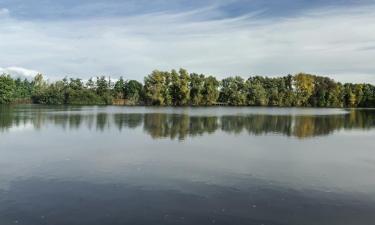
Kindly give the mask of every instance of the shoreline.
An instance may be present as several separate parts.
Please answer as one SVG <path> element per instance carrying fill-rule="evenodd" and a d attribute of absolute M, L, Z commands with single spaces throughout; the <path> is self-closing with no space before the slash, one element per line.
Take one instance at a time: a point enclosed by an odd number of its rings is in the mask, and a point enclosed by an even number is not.
<path fill-rule="evenodd" d="M 5 106 L 18 106 L 23 105 L 46 106 L 52 106 L 56 107 L 60 106 L 62 107 L 69 106 L 73 106 L 77 107 L 81 106 L 84 107 L 91 106 L 104 107 L 108 106 L 121 107 L 138 107 L 161 108 L 263 108 L 268 109 L 266 108 L 273 109 L 271 108 L 280 109 L 318 109 L 337 109 L 350 110 L 354 109 L 359 110 L 357 109 L 375 110 L 375 107 L 325 107 L 303 106 L 271 106 L 249 105 L 183 105 L 179 106 L 173 105 L 154 105 L 140 104 L 136 105 L 132 104 L 126 104 L 122 105 L 118 104 L 45 104 L 26 102 L 21 103 L 0 104 L 0 107 Z"/>

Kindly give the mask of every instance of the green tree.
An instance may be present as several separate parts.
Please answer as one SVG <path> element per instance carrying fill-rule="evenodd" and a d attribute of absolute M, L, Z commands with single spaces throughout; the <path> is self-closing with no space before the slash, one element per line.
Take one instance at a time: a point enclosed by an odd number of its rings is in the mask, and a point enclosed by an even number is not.
<path fill-rule="evenodd" d="M 190 78 L 188 73 L 185 69 L 180 69 L 179 73 L 175 70 L 172 70 L 170 74 L 170 80 L 169 93 L 171 96 L 173 106 L 174 105 L 180 106 L 189 104 L 190 91 L 189 82 Z"/>
<path fill-rule="evenodd" d="M 21 80 L 20 78 L 16 78 L 18 79 L 14 80 L 15 86 L 13 94 L 13 98 L 16 100 L 22 100 L 29 99 L 31 98 L 32 88 L 32 84 L 27 79 Z"/>
<path fill-rule="evenodd" d="M 124 91 L 125 99 L 127 99 L 130 103 L 131 104 L 138 104 L 142 102 L 143 100 L 144 95 L 143 90 L 143 85 L 139 82 L 135 80 L 129 80 L 131 81 L 126 81 L 124 87 Z"/>
<path fill-rule="evenodd" d="M 44 79 L 42 74 L 37 74 L 32 82 L 33 87 L 32 92 L 32 99 L 34 103 L 46 104 L 45 101 L 45 97 L 48 86 L 46 81 Z"/>
<path fill-rule="evenodd" d="M 96 89 L 95 88 L 95 83 L 91 77 L 86 83 L 86 87 L 92 90 Z"/>
<path fill-rule="evenodd" d="M 15 84 L 14 80 L 10 77 L 10 75 L 9 75 L 4 74 L 0 75 L 0 104 L 8 104 L 12 102 L 15 88 Z"/>
<path fill-rule="evenodd" d="M 203 104 L 205 104 L 203 100 L 203 96 L 206 94 L 204 93 L 205 87 L 205 77 L 203 74 L 199 75 L 195 73 L 191 73 L 193 74 L 190 74 L 190 99 L 191 105 L 195 105 L 195 106 Z"/>
<path fill-rule="evenodd" d="M 178 101 L 177 105 L 186 105 L 189 103 L 190 99 L 190 77 L 187 71 L 187 70 L 181 68 L 179 71 L 179 82 Z"/>
<path fill-rule="evenodd" d="M 122 99 L 123 99 L 125 95 L 124 96 L 125 90 L 125 82 L 123 78 L 124 77 L 120 77 L 120 79 L 116 82 L 115 83 L 113 93 L 114 91 L 114 94 L 115 98 Z"/>
<path fill-rule="evenodd" d="M 170 105 L 171 103 L 171 96 L 169 93 L 170 75 L 171 74 L 167 72 L 163 72 L 156 70 L 153 71 L 153 72 L 144 79 L 145 97 L 146 102 L 147 104 L 156 105 Z"/>
<path fill-rule="evenodd" d="M 246 104 L 246 85 L 242 77 L 237 76 L 235 77 L 231 77 L 223 79 L 221 83 L 222 84 L 221 88 L 220 97 L 220 101 L 224 102 L 230 105 L 240 106 Z"/>
<path fill-rule="evenodd" d="M 219 95 L 219 89 L 220 83 L 216 78 L 212 76 L 207 76 L 204 81 L 203 92 L 202 91 L 203 98 L 202 105 L 207 105 L 209 106 L 214 104 L 218 101 Z"/>
<path fill-rule="evenodd" d="M 262 79 L 259 77 L 255 77 L 253 78 L 249 78 L 247 81 L 248 92 L 247 93 L 247 104 L 250 105 L 264 106 L 268 104 L 269 99 L 268 99 L 266 90 L 265 89 L 262 84 Z"/>
<path fill-rule="evenodd" d="M 360 104 L 361 107 L 375 107 L 375 87 L 369 84 L 365 84 L 363 88 L 363 96 L 362 100 Z"/>
<path fill-rule="evenodd" d="M 97 93 L 101 98 L 105 104 L 112 104 L 112 97 L 110 89 L 111 87 L 111 82 L 109 78 L 107 82 L 107 80 L 105 76 L 100 76 L 102 77 L 98 77 L 96 83 L 96 91 Z"/>

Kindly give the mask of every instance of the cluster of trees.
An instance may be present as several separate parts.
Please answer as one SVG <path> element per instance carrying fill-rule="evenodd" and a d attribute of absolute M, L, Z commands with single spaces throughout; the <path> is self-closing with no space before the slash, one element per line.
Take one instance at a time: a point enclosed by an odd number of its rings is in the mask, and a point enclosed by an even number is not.
<path fill-rule="evenodd" d="M 17 101 L 27 100 L 30 99 L 33 87 L 33 83 L 28 81 L 27 79 L 23 80 L 22 81 L 19 77 L 18 79 L 13 79 L 8 75 L 2 74 L 4 75 L 0 75 L 0 104 L 8 104 Z"/>
<path fill-rule="evenodd" d="M 111 104 L 116 100 L 122 99 L 124 104 L 135 105 L 183 106 L 189 105 L 196 106 L 206 106 L 220 104 L 238 106 L 291 106 L 314 107 L 375 107 L 375 86 L 368 84 L 339 83 L 329 78 L 302 73 L 275 78 L 258 76 L 251 77 L 246 80 L 238 76 L 226 78 L 220 81 L 214 77 L 201 74 L 189 73 L 183 69 L 178 70 L 160 71 L 156 70 L 144 78 L 143 84 L 135 80 L 125 80 L 121 77 L 116 83 L 105 77 L 97 77 L 95 80 L 91 79 L 84 83 L 81 79 L 65 79 L 51 83 L 46 82 L 40 74 L 35 77 L 33 81 L 14 79 L 4 74 L 0 76 L 0 104 L 10 103 L 22 99 L 31 99 L 33 103 L 46 104 L 83 104 L 87 105 L 94 104 Z"/>
<path fill-rule="evenodd" d="M 170 72 L 154 71 L 144 79 L 144 102 L 149 105 L 171 105 L 175 106 L 194 105 L 196 106 L 201 105 L 212 105 L 216 103 L 219 96 L 219 90 L 220 82 L 215 77 L 195 74 L 196 73 L 189 74 L 185 69 L 180 69 L 179 71 L 173 70 Z"/>
<path fill-rule="evenodd" d="M 110 82 L 105 77 L 101 77 L 97 78 L 95 82 L 91 78 L 84 84 L 81 79 L 70 79 L 64 78 L 63 80 L 55 82 L 50 84 L 45 81 L 41 75 L 37 75 L 33 82 L 33 88 L 31 98 L 34 103 L 43 104 L 60 105 L 64 104 L 81 105 L 85 104 L 89 105 L 98 104 L 112 104 L 112 96 L 110 88 Z"/>

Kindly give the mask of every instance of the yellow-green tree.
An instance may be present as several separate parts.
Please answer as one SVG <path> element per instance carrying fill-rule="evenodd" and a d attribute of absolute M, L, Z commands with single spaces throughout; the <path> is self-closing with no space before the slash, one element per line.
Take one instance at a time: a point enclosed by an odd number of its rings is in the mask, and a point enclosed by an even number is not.
<path fill-rule="evenodd" d="M 295 91 L 297 96 L 296 103 L 296 105 L 301 106 L 307 106 L 308 104 L 308 100 L 313 93 L 314 89 L 314 76 L 307 74 L 303 73 L 299 73 L 293 77 Z"/>

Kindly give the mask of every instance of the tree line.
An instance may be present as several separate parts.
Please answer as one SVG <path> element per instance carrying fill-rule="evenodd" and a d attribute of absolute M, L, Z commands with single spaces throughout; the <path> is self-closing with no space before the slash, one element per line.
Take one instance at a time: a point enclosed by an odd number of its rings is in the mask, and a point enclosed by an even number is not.
<path fill-rule="evenodd" d="M 144 78 L 144 83 L 134 80 L 126 80 L 122 77 L 115 82 L 104 76 L 92 78 L 85 82 L 78 78 L 67 78 L 54 82 L 47 82 L 40 73 L 32 81 L 17 79 L 13 79 L 10 75 L 4 74 L 0 75 L 0 104 L 29 101 L 36 104 L 67 105 L 108 105 L 112 104 L 141 105 L 172 106 L 209 106 L 218 104 L 236 106 L 274 106 L 289 107 L 293 106 L 304 107 L 375 107 L 375 86 L 370 84 L 341 83 L 325 77 L 302 73 L 280 77 L 251 76 L 246 80 L 239 76 L 229 77 L 219 80 L 213 76 L 208 76 L 203 74 L 189 73 L 184 69 L 165 71 L 155 70 Z"/>

